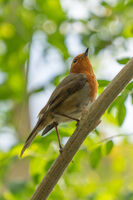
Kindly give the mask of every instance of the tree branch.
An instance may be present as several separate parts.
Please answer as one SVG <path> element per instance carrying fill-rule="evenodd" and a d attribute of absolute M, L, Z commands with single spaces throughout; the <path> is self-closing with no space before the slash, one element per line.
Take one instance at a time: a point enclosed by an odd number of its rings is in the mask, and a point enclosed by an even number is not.
<path fill-rule="evenodd" d="M 76 153 L 83 142 L 87 136 L 99 123 L 101 117 L 109 106 L 128 83 L 133 77 L 133 57 L 126 65 L 118 74 L 112 81 L 99 97 L 97 99 L 90 107 L 87 111 L 82 113 L 82 117 L 79 125 L 74 132 L 66 144 L 63 150 L 63 153 L 59 155 L 52 165 L 51 167 L 38 187 L 32 197 L 31 200 L 44 200 L 47 198 L 62 175 L 65 169 L 68 165 Z"/>

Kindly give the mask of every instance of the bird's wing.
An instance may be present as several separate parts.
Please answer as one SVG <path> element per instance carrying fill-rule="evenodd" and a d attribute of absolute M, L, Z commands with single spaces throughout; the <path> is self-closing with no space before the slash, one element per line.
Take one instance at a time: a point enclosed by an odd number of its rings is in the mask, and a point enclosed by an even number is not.
<path fill-rule="evenodd" d="M 56 108 L 60 105 L 72 94 L 73 94 L 79 90 L 83 88 L 87 81 L 88 81 L 86 75 L 81 73 L 71 73 L 66 77 L 62 80 L 62 81 L 56 88 L 52 94 L 48 102 L 44 108 L 40 111 L 39 116 L 40 117 L 42 117 L 45 112 L 48 111 L 48 112 L 51 111 Z"/>
<path fill-rule="evenodd" d="M 22 156 L 24 152 L 30 145 L 32 141 L 37 134 L 44 126 L 45 119 L 47 115 L 51 110 L 51 112 L 56 108 L 62 104 L 69 96 L 73 94 L 79 90 L 83 88 L 87 81 L 87 78 L 85 74 L 79 73 L 78 74 L 74 73 L 70 73 L 57 87 L 52 94 L 48 102 L 44 108 L 43 108 L 39 114 L 39 118 L 37 123 L 27 139 L 23 148 L 21 152 L 21 156 Z M 43 135 L 45 134 L 54 127 L 54 124 L 50 124 L 44 129 L 43 134 Z"/>

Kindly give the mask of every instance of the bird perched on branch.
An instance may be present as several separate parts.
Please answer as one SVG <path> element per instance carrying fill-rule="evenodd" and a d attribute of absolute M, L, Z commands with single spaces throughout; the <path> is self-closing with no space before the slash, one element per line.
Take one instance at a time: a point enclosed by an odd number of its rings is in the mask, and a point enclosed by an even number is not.
<path fill-rule="evenodd" d="M 73 59 L 71 67 L 70 72 L 61 82 L 56 88 L 49 99 L 47 103 L 44 107 L 40 112 L 38 116 L 39 118 L 37 123 L 27 139 L 23 148 L 20 156 L 22 156 L 24 152 L 30 145 L 32 141 L 38 133 L 39 131 L 43 130 L 42 135 L 44 135 L 54 127 L 56 131 L 59 144 L 60 151 L 61 153 L 63 149 L 61 143 L 58 130 L 57 128 L 60 123 L 67 122 L 75 120 L 78 124 L 80 120 L 82 111 L 87 105 L 95 100 L 97 92 L 98 84 L 94 73 L 88 57 L 88 47 L 85 52 L 77 56 Z"/>

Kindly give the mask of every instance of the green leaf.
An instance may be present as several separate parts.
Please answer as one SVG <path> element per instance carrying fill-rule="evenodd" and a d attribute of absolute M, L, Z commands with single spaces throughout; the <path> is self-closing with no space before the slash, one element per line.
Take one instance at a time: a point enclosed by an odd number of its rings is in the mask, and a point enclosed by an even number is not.
<path fill-rule="evenodd" d="M 119 104 L 119 106 L 117 116 L 119 126 L 121 126 L 123 124 L 126 114 L 126 108 L 124 104 L 123 102 L 123 104 Z"/>
<path fill-rule="evenodd" d="M 101 146 L 100 146 L 96 148 L 91 152 L 90 157 L 90 163 L 92 167 L 92 168 L 96 168 L 98 165 L 102 157 Z"/>
<path fill-rule="evenodd" d="M 120 64 L 125 64 L 131 59 L 129 57 L 125 57 L 127 58 L 117 59 L 117 62 Z"/>
<path fill-rule="evenodd" d="M 114 144 L 112 140 L 108 141 L 105 145 L 105 155 L 108 155 L 111 151 L 113 147 Z"/>
<path fill-rule="evenodd" d="M 99 129 L 95 129 L 94 132 L 95 132 L 98 137 L 100 134 L 98 130 Z"/>
<path fill-rule="evenodd" d="M 101 3 L 102 6 L 106 7 L 110 6 L 109 5 L 107 2 L 103 1 Z"/>
<path fill-rule="evenodd" d="M 41 173 L 44 169 L 45 163 L 46 161 L 45 160 L 40 158 L 41 157 L 36 157 L 30 161 L 30 174 L 33 175 L 40 174 L 40 171 Z"/>
<path fill-rule="evenodd" d="M 44 86 L 41 86 L 41 87 L 34 89 L 29 92 L 29 96 L 33 94 L 38 93 L 44 91 L 45 87 L 44 89 Z"/>
<path fill-rule="evenodd" d="M 116 107 L 117 107 L 118 103 L 119 105 L 121 101 L 121 96 L 118 96 L 109 107 L 107 111 L 109 114 L 113 108 Z"/>
<path fill-rule="evenodd" d="M 133 81 L 131 82 L 127 85 L 126 89 L 132 91 L 133 89 Z"/>
<path fill-rule="evenodd" d="M 133 93 L 131 96 L 132 100 L 132 105 L 133 103 Z"/>
<path fill-rule="evenodd" d="M 99 87 L 106 87 L 110 82 L 111 81 L 105 80 L 98 80 Z"/>

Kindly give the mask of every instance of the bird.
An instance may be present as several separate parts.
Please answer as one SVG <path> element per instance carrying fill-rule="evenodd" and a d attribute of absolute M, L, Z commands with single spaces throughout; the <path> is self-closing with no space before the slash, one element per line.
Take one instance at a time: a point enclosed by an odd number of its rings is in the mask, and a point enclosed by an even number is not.
<path fill-rule="evenodd" d="M 59 144 L 59 150 L 61 154 L 63 150 L 63 149 L 60 138 L 58 128 L 58 124 L 72 121 L 76 121 L 78 127 L 81 117 L 82 111 L 90 104 L 95 101 L 97 93 L 98 85 L 98 83 L 88 56 L 88 52 L 89 48 L 87 48 L 84 53 L 82 53 L 78 55 L 73 59 L 70 70 L 69 74 L 64 78 L 54 90 L 45 106 L 42 109 L 38 115 L 38 120 L 35 126 L 31 132 L 24 145 L 21 152 L 20 156 L 21 158 L 24 152 L 31 144 L 36 135 L 41 131 L 42 131 L 42 136 L 44 135 L 52 129 L 55 128 Z"/>

